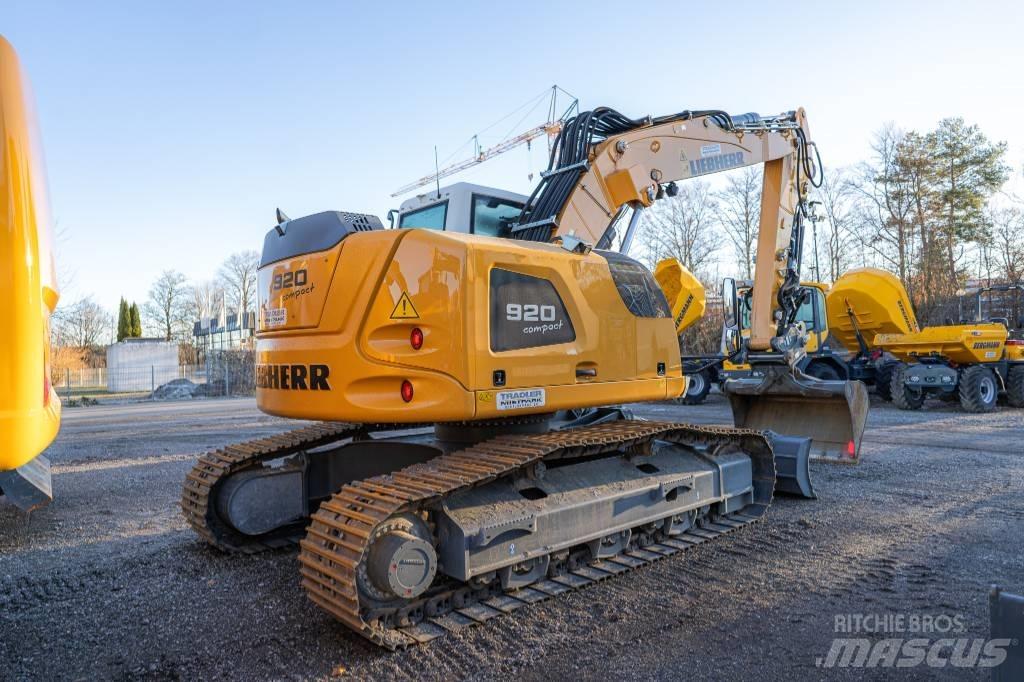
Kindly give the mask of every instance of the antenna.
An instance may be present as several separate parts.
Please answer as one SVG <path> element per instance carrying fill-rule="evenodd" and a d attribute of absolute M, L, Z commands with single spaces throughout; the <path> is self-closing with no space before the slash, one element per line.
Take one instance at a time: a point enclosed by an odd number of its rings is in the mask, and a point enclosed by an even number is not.
<path fill-rule="evenodd" d="M 437 198 L 440 199 L 440 186 L 439 182 L 440 178 L 440 174 L 438 160 L 438 150 L 436 145 L 434 146 L 435 156 L 435 174 L 436 186 Z"/>

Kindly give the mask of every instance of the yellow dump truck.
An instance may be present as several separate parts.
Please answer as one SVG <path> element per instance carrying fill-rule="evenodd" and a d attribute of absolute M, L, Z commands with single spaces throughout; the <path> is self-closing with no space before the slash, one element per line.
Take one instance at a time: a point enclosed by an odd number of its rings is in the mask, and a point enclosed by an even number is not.
<path fill-rule="evenodd" d="M 987 322 L 979 320 L 965 324 L 920 328 L 904 288 L 894 275 L 880 270 L 865 268 L 852 271 L 840 278 L 828 293 L 828 319 L 835 320 L 832 333 L 845 345 L 851 340 L 894 356 L 899 361 L 888 366 L 889 391 L 894 402 L 900 409 L 918 409 L 929 396 L 957 398 L 965 411 L 986 412 L 995 410 L 1000 393 L 1005 393 L 1010 404 L 1024 405 L 1024 344 L 1010 338 L 1006 322 Z"/>
<path fill-rule="evenodd" d="M 0 36 L 0 156 L 0 280 L 6 288 L 3 330 L 0 334 L 0 491 L 5 501 L 27 510 L 47 504 L 51 498 L 49 462 L 41 453 L 55 437 L 60 423 L 60 402 L 51 385 L 49 374 L 49 318 L 57 303 L 58 293 L 51 247 L 52 239 L 42 160 L 28 96 L 29 89 L 12 46 Z"/>

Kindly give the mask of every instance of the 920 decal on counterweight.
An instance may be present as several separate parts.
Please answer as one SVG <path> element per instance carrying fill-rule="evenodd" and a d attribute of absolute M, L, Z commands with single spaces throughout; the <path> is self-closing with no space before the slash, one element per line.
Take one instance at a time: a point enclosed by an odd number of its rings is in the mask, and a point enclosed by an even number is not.
<path fill-rule="evenodd" d="M 311 285 L 307 286 L 308 278 L 307 270 L 303 268 L 293 271 L 289 271 L 276 274 L 272 277 L 271 291 L 274 292 L 286 289 L 290 290 L 282 295 L 281 300 L 283 302 L 303 296 L 310 293 L 314 290 L 315 285 Z"/>
<path fill-rule="evenodd" d="M 305 286 L 308 280 L 308 274 L 306 269 L 300 269 L 298 270 L 275 274 L 272 280 L 272 290 L 276 291 L 284 288 L 301 287 Z"/>

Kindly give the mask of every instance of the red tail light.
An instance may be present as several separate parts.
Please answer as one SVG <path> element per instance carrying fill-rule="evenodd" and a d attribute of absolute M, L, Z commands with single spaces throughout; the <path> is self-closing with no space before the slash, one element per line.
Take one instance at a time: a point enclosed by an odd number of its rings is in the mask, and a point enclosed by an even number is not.
<path fill-rule="evenodd" d="M 1024 346 L 1024 340 L 1020 339 L 1008 339 L 1005 343 L 1005 345 L 1010 346 Z"/>
<path fill-rule="evenodd" d="M 423 333 L 421 329 L 417 327 L 412 329 L 410 336 L 410 341 L 411 347 L 415 350 L 419 350 L 422 346 L 424 341 L 424 337 Z"/>
<path fill-rule="evenodd" d="M 412 383 L 407 380 L 403 380 L 400 391 L 403 401 L 409 403 L 413 398 L 414 392 Z"/>
<path fill-rule="evenodd" d="M 854 458 L 856 453 L 855 441 L 851 440 L 847 442 L 846 452 L 849 457 Z"/>

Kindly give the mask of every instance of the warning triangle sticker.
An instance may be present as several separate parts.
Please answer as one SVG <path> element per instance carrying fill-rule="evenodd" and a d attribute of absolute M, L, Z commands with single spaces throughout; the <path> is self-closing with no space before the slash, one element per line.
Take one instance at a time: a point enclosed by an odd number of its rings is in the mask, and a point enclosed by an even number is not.
<path fill-rule="evenodd" d="M 390 316 L 391 319 L 418 319 L 419 316 L 407 292 L 403 291 L 402 295 L 396 304 Z"/>

